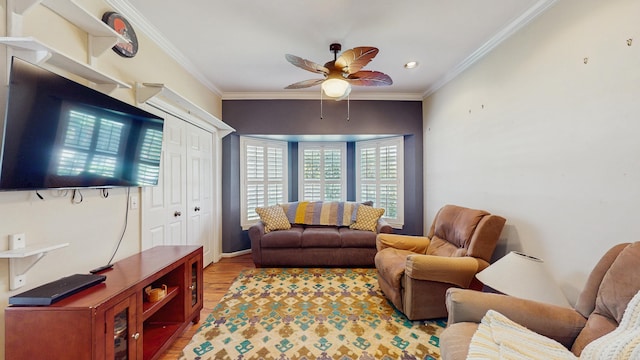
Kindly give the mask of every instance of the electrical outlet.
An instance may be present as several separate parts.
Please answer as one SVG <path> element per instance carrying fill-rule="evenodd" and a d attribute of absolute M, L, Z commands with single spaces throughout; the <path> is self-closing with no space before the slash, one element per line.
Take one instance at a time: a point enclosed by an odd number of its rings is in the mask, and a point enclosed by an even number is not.
<path fill-rule="evenodd" d="M 138 208 L 138 197 L 136 195 L 132 195 L 131 197 L 130 195 L 130 209 L 134 210 Z"/>
<path fill-rule="evenodd" d="M 19 234 L 15 234 L 9 235 L 9 249 L 13 250 L 14 249 L 21 249 L 26 247 L 26 235 L 23 233 L 17 233 Z"/>

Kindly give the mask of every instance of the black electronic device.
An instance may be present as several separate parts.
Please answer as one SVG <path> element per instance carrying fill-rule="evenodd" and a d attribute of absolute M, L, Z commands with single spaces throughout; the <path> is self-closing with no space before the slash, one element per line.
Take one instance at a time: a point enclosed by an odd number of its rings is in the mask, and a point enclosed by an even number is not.
<path fill-rule="evenodd" d="M 157 185 L 160 168 L 164 119 L 160 117 L 18 58 L 12 57 L 6 112 L 0 127 L 0 139 L 2 139 L 0 175 L 0 190 L 27 190 L 128 187 L 149 186 Z"/>
<path fill-rule="evenodd" d="M 106 275 L 86 274 L 74 274 L 40 286 L 19 294 L 9 297 L 9 304 L 14 305 L 50 305 L 78 292 L 105 281 Z"/>
<path fill-rule="evenodd" d="M 113 264 L 107 264 L 102 266 L 101 266 L 97 268 L 90 270 L 91 275 L 92 274 L 96 274 L 101 272 L 105 270 L 113 268 Z"/>

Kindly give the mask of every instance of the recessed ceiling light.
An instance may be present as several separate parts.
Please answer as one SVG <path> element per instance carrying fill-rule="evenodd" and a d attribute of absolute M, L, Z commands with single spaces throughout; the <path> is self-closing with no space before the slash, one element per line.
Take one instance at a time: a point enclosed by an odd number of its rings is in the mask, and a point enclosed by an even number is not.
<path fill-rule="evenodd" d="M 410 69 L 416 68 L 418 66 L 418 62 L 414 61 L 409 61 L 411 62 L 407 62 L 404 66 L 405 68 Z"/>

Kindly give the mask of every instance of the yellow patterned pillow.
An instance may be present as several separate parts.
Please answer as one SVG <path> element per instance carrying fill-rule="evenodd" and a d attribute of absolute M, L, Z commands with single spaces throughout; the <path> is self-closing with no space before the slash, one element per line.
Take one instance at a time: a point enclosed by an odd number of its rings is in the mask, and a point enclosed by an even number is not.
<path fill-rule="evenodd" d="M 356 221 L 352 224 L 350 226 L 351 229 L 371 231 L 376 232 L 379 218 L 384 214 L 384 209 L 380 208 L 375 208 L 371 206 L 361 205 L 357 207 Z"/>
<path fill-rule="evenodd" d="M 259 207 L 255 209 L 256 213 L 260 216 L 261 221 L 265 224 L 265 233 L 275 230 L 286 230 L 291 228 L 291 225 L 282 207 L 278 205 L 263 208 Z"/>

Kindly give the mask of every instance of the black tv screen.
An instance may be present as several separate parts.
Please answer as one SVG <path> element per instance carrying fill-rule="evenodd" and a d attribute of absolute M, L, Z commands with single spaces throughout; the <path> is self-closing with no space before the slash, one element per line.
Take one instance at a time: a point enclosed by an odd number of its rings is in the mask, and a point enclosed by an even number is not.
<path fill-rule="evenodd" d="M 103 188 L 127 186 L 152 186 L 157 184 L 162 150 L 163 119 L 143 110 L 13 56 L 11 67 L 6 113 L 2 127 L 2 151 L 0 174 L 0 190 L 29 190 L 48 189 Z"/>

